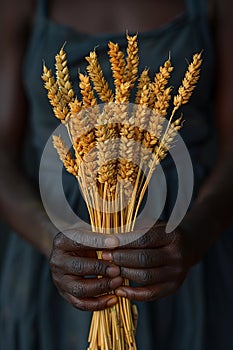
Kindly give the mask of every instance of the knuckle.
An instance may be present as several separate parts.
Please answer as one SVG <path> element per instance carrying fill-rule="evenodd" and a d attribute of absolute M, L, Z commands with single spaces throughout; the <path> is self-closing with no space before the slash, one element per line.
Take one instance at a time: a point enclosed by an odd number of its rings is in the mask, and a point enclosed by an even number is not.
<path fill-rule="evenodd" d="M 85 291 L 86 293 L 85 287 L 79 283 L 75 283 L 72 285 L 71 292 L 71 293 L 74 297 L 81 298 L 85 296 Z"/>
<path fill-rule="evenodd" d="M 143 251 L 139 253 L 138 256 L 138 262 L 140 266 L 141 267 L 145 267 L 149 264 L 150 264 L 152 259 L 151 255 L 147 253 L 144 251 Z"/>
<path fill-rule="evenodd" d="M 52 279 L 57 288 L 59 289 L 60 284 L 60 282 L 61 284 L 60 279 L 58 275 L 53 273 L 52 275 Z"/>
<path fill-rule="evenodd" d="M 99 275 L 106 271 L 106 267 L 104 263 L 100 261 L 97 260 L 94 264 L 93 271 L 94 269 L 94 274 Z"/>
<path fill-rule="evenodd" d="M 99 293 L 102 294 L 109 291 L 112 291 L 111 284 L 111 279 L 104 279 L 97 281 L 99 282 L 98 287 Z"/>
<path fill-rule="evenodd" d="M 63 276 L 59 274 L 52 274 L 52 278 L 53 282 L 57 289 L 58 289 L 59 293 L 64 292 L 66 289 L 66 285 L 65 281 L 64 276 Z"/>
<path fill-rule="evenodd" d="M 58 233 L 55 237 L 53 241 L 53 244 L 54 248 L 60 248 L 64 241 L 64 238 L 62 233 L 60 233 L 62 232 Z"/>
<path fill-rule="evenodd" d="M 112 253 L 113 257 L 113 260 L 114 262 L 119 264 L 120 265 L 125 262 L 125 257 L 124 259 L 125 252 L 120 251 L 116 251 Z"/>
<path fill-rule="evenodd" d="M 72 271 L 73 271 L 77 274 L 82 274 L 84 270 L 84 268 L 83 263 L 78 259 L 74 260 L 73 259 L 71 265 Z"/>
<path fill-rule="evenodd" d="M 57 259 L 57 255 L 53 253 L 52 254 L 49 260 L 49 266 L 52 271 L 56 270 L 58 267 L 58 263 L 59 259 Z"/>
<path fill-rule="evenodd" d="M 67 289 L 65 288 L 63 287 L 66 287 L 67 279 L 66 281 L 66 276 L 62 275 L 58 273 L 53 273 L 52 276 L 53 281 L 58 289 L 63 290 Z"/>
<path fill-rule="evenodd" d="M 139 277 L 139 273 L 141 273 L 137 270 L 136 270 L 129 268 L 121 267 L 121 271 L 120 276 L 127 279 L 131 280 L 135 280 L 135 279 L 139 280 L 140 279 Z"/>
<path fill-rule="evenodd" d="M 147 271 L 143 271 L 139 274 L 138 275 L 138 276 L 141 282 L 143 283 L 147 283 L 151 282 L 153 278 L 152 279 L 152 274 Z"/>

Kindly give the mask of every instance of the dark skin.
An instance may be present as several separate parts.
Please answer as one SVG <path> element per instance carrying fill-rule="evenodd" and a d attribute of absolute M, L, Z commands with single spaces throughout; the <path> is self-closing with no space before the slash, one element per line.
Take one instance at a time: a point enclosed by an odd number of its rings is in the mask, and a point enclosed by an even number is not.
<path fill-rule="evenodd" d="M 167 23 L 185 10 L 185 1 L 183 0 L 174 1 L 168 0 L 166 3 L 160 0 L 154 1 L 148 0 L 140 1 L 142 0 L 116 2 L 105 0 L 99 1 L 91 0 L 86 2 L 84 1 L 77 2 L 70 0 L 68 0 L 64 6 L 64 1 L 60 0 L 56 1 L 50 1 L 50 14 L 52 19 L 58 23 L 67 25 L 78 31 L 91 34 L 96 33 L 117 32 L 124 33 L 126 28 L 131 32 L 144 31 L 153 29 Z M 88 14 L 86 18 L 83 14 Z M 88 19 L 88 26 L 87 23 L 87 17 Z"/>
<path fill-rule="evenodd" d="M 102 294 L 115 290 L 116 295 L 125 296 L 133 300 L 148 301 L 164 297 L 175 292 L 183 282 L 189 269 L 203 258 L 208 250 L 232 222 L 232 206 L 231 201 L 233 194 L 232 178 L 233 174 L 233 140 L 232 136 L 233 124 L 233 105 L 232 101 L 233 79 L 233 49 L 230 43 L 233 30 L 233 22 L 231 16 L 233 5 L 229 0 L 217 0 L 214 7 L 210 1 L 209 11 L 210 19 L 214 20 L 216 30 L 215 43 L 218 68 L 216 79 L 216 108 L 219 154 L 214 168 L 202 187 L 193 207 L 176 230 L 169 234 L 165 233 L 165 223 L 156 224 L 141 238 L 123 248 L 119 246 L 120 241 L 102 239 L 103 259 L 97 260 L 95 249 L 75 243 L 57 230 L 49 220 L 44 210 L 37 192 L 30 184 L 22 170 L 18 161 L 26 123 L 27 105 L 22 86 L 21 70 L 26 41 L 24 29 L 32 24 L 34 4 L 27 0 L 22 0 L 20 8 L 16 0 L 4 1 L 0 22 L 1 48 L 1 95 L 2 100 L 0 138 L 0 172 L 1 176 L 0 189 L 0 210 L 6 220 L 22 237 L 28 241 L 49 259 L 53 279 L 59 291 L 73 306 L 83 310 L 94 310 L 106 308 L 118 302 L 116 296 Z M 79 31 L 91 33 L 104 32 L 125 32 L 126 27 L 130 32 L 150 30 L 162 25 L 181 13 L 185 9 L 184 1 L 143 1 L 143 12 L 140 1 L 119 1 L 113 4 L 108 1 L 99 2 L 92 1 L 93 11 L 89 18 L 88 27 L 83 15 L 90 6 L 90 2 L 64 1 L 60 0 L 50 2 L 50 17 L 58 23 L 68 25 Z M 122 287 L 123 277 L 142 284 L 138 287 Z M 96 278 L 85 280 L 86 275 L 96 276 Z M 94 9 L 98 2 L 98 9 Z M 99 280 L 99 275 L 104 277 Z M 107 20 L 111 15 L 111 21 Z"/>

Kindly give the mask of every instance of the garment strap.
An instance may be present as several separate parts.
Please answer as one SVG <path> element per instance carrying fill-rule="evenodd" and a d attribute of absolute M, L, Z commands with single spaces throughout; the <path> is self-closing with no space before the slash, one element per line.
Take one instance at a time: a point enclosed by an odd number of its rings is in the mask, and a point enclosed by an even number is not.
<path fill-rule="evenodd" d="M 38 19 L 42 19 L 46 17 L 47 17 L 47 11 L 48 1 L 46 0 L 37 0 L 37 15 Z"/>
<path fill-rule="evenodd" d="M 196 17 L 200 16 L 207 15 L 207 0 L 186 0 L 187 7 L 188 11 L 191 16 L 192 17 Z"/>

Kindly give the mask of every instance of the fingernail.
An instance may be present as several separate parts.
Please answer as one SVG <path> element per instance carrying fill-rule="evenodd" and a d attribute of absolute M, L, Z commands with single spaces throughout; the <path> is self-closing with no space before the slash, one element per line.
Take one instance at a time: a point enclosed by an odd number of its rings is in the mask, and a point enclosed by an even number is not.
<path fill-rule="evenodd" d="M 123 290 L 121 289 L 117 289 L 116 291 L 115 289 L 115 294 L 120 297 L 125 297 L 126 298 L 127 297 L 127 293 Z"/>
<path fill-rule="evenodd" d="M 102 255 L 102 259 L 105 260 L 112 261 L 113 259 L 112 253 L 110 252 L 103 252 Z"/>
<path fill-rule="evenodd" d="M 117 266 L 111 266 L 107 268 L 106 272 L 109 277 L 115 277 L 120 275 L 120 268 Z"/>
<path fill-rule="evenodd" d="M 118 301 L 117 297 L 113 297 L 107 301 L 107 306 L 110 307 L 115 305 Z"/>
<path fill-rule="evenodd" d="M 105 246 L 108 248 L 116 248 L 119 244 L 118 239 L 116 237 L 112 236 L 111 236 L 105 239 Z"/>
<path fill-rule="evenodd" d="M 123 281 L 122 277 L 118 276 L 118 277 L 112 279 L 109 284 L 110 286 L 110 288 L 115 289 L 120 286 L 122 285 Z"/>

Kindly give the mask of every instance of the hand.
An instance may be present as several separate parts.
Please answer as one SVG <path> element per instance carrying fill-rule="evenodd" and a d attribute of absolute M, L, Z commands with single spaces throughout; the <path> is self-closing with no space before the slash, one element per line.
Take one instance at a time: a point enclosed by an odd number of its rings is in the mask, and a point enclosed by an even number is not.
<path fill-rule="evenodd" d="M 178 229 L 169 234 L 165 233 L 166 224 L 160 224 L 154 226 L 145 234 L 132 243 L 128 244 L 124 247 L 110 251 L 103 252 L 103 259 L 110 261 L 121 268 L 121 276 L 141 285 L 139 286 L 120 286 L 115 290 L 115 294 L 132 300 L 145 301 L 149 301 L 161 298 L 173 293 L 178 289 L 184 280 L 189 269 L 193 262 L 192 244 L 187 235 Z"/>
<path fill-rule="evenodd" d="M 62 296 L 75 307 L 82 310 L 98 310 L 113 306 L 117 303 L 117 298 L 115 295 L 103 294 L 112 292 L 123 283 L 123 279 L 120 276 L 120 268 L 108 261 L 101 260 L 97 259 L 96 248 L 91 248 L 71 240 L 61 233 L 60 233 L 55 237 L 52 252 L 50 259 L 50 266 L 52 273 L 53 280 L 59 291 Z M 103 245 L 107 246 L 108 241 L 111 243 L 111 238 L 107 238 L 103 241 Z M 100 239 L 102 235 L 98 233 Z M 102 275 L 102 279 L 98 277 Z"/>

